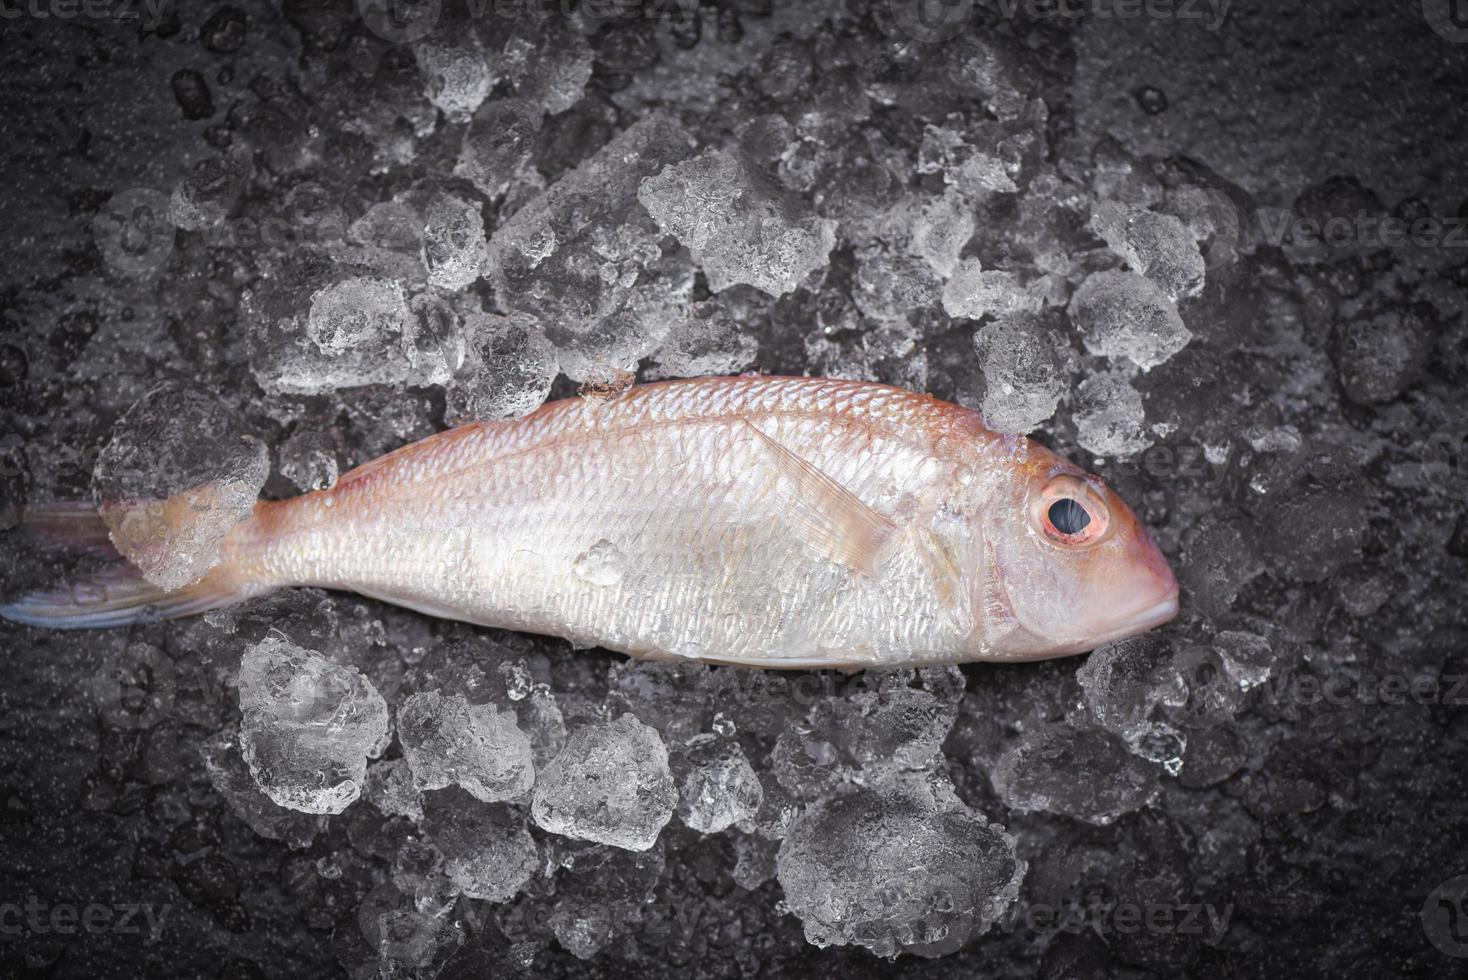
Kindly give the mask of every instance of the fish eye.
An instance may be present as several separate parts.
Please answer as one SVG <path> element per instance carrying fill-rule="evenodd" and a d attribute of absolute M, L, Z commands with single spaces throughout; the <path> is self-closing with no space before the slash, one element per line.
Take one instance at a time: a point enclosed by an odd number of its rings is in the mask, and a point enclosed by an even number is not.
<path fill-rule="evenodd" d="M 1083 531 L 1092 520 L 1082 504 L 1071 498 L 1063 498 L 1052 503 L 1047 514 L 1052 525 L 1063 534 L 1072 535 Z"/>
<path fill-rule="evenodd" d="M 1034 512 L 1037 523 L 1047 538 L 1056 543 L 1072 547 L 1088 546 L 1099 541 L 1105 536 L 1109 526 L 1109 511 L 1101 495 L 1083 478 L 1068 474 L 1061 474 L 1051 479 L 1042 489 L 1035 502 Z"/>

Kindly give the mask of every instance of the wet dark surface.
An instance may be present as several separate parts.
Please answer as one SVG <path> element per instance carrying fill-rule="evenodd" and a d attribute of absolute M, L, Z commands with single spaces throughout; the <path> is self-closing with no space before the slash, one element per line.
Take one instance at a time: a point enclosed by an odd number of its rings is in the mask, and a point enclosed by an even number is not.
<path fill-rule="evenodd" d="M 90 497 L 97 458 L 109 442 L 146 447 L 182 471 L 218 463 L 217 445 L 158 446 L 128 409 L 161 384 L 202 390 L 270 450 L 269 496 L 289 496 L 473 412 L 523 410 L 544 395 L 546 357 L 560 357 L 559 395 L 641 360 L 644 376 L 748 369 L 870 378 L 1027 419 L 1036 437 L 1103 475 L 1154 530 L 1183 584 L 1183 614 L 1153 637 L 1070 660 L 882 678 L 811 674 L 772 689 L 730 669 L 630 667 L 617 655 L 446 623 L 350 596 L 300 592 L 204 619 L 80 634 L 0 626 L 0 973 L 18 976 L 811 976 L 1454 976 L 1468 957 L 1465 779 L 1468 349 L 1463 116 L 1468 50 L 1461 3 L 1331 4 L 1298 14 L 1239 0 L 1222 17 L 1206 4 L 1088 4 L 962 3 L 934 21 L 880 1 L 774 9 L 755 0 L 532 16 L 522 7 L 415 7 L 426 20 L 384 23 L 376 6 L 283 4 L 13 8 L 6 12 L 0 110 L 8 186 L 0 202 L 0 527 L 15 525 L 22 504 Z M 739 747 L 763 787 L 764 806 L 740 826 L 705 835 L 676 815 L 647 852 L 577 843 L 543 830 L 520 800 L 494 811 L 533 840 L 536 870 L 508 903 L 459 896 L 435 848 L 472 848 L 476 800 L 436 789 L 423 817 L 392 816 L 365 799 L 330 817 L 279 808 L 257 790 L 238 753 L 240 660 L 272 631 L 363 674 L 393 712 L 411 695 L 440 689 L 516 710 L 537 752 L 547 730 L 503 678 L 529 678 L 572 732 L 632 712 L 667 744 L 675 779 L 707 763 L 702 732 Z M 835 236 L 778 299 L 727 271 L 758 248 L 694 258 L 636 196 L 641 181 L 709 148 L 740 154 L 748 194 L 785 225 Z M 422 261 L 423 214 L 460 201 L 490 236 L 574 179 L 607 191 L 578 205 L 587 233 L 529 270 L 504 259 L 492 275 L 455 278 L 462 237 Z M 415 335 L 399 344 L 370 324 L 356 341 L 378 384 L 348 385 L 291 356 L 319 290 L 348 278 L 390 281 L 410 305 Z M 1127 268 L 1156 280 L 1200 257 L 1205 275 L 1155 302 L 1160 327 L 1132 340 L 1076 314 L 1069 297 L 1094 274 Z M 5 537 L 6 594 L 55 581 L 74 562 L 22 549 Z M 1109 204 L 1187 234 L 1111 249 L 1096 216 Z M 821 889 L 787 895 L 798 865 L 832 869 L 826 888 L 870 903 L 811 930 Z M 654 113 L 697 145 L 654 136 L 621 173 L 596 151 Z M 950 205 L 973 223 L 950 247 L 914 244 L 913 228 Z M 1004 272 L 986 309 L 959 306 L 944 286 L 978 270 Z M 357 221 L 389 199 L 408 206 L 407 243 L 369 234 Z M 464 325 L 489 312 L 537 317 L 480 349 Z M 456 107 L 502 139 L 456 173 L 467 133 Z M 877 838 L 913 856 L 921 875 L 861 861 Z M 1013 870 L 1020 886 L 975 922 L 952 906 L 998 894 Z M 443 385 L 465 336 L 481 373 Z M 730 324 L 666 338 L 647 331 L 670 320 Z M 950 784 L 957 800 L 931 805 L 896 795 Z M 448 63 L 448 84 L 425 96 L 425 65 Z"/>

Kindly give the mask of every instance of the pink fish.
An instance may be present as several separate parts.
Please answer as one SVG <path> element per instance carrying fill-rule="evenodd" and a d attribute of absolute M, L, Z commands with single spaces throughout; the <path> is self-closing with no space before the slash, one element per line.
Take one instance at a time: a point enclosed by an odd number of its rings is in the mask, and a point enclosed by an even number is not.
<path fill-rule="evenodd" d="M 1131 510 L 1101 481 L 1024 437 L 995 434 L 969 409 L 879 384 L 811 378 L 740 377 L 685 380 L 640 386 L 611 401 L 573 399 L 551 403 L 519 421 L 475 423 L 432 436 L 352 470 L 333 488 L 282 501 L 263 501 L 223 539 L 220 562 L 197 583 L 172 592 L 157 590 L 128 568 L 0 607 L 0 615 L 19 623 L 58 628 L 104 627 L 193 614 L 294 585 L 348 590 L 437 616 L 561 637 L 646 658 L 681 658 L 764 667 L 864 667 L 1043 658 L 1075 653 L 1161 625 L 1177 614 L 1178 587 L 1169 566 Z M 96 513 L 41 507 L 27 514 L 40 533 L 76 544 L 106 532 Z"/>

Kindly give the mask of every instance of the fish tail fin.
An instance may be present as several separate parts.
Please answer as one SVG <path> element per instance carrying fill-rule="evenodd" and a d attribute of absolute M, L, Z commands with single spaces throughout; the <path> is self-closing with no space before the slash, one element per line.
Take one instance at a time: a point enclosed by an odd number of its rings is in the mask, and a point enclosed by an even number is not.
<path fill-rule="evenodd" d="M 263 592 L 238 571 L 235 548 L 226 547 L 220 562 L 198 581 L 178 589 L 166 590 L 147 581 L 139 570 L 118 553 L 111 541 L 106 524 L 92 505 L 81 501 L 26 506 L 21 513 L 20 532 L 44 550 L 59 550 L 112 561 L 110 566 L 55 587 L 34 591 L 0 607 L 0 618 L 24 625 L 55 629 L 107 628 L 184 617 L 231 605 Z M 254 524 L 253 516 L 242 523 Z"/>
<path fill-rule="evenodd" d="M 129 564 L 121 563 L 114 567 L 76 580 L 64 586 L 32 592 L 9 604 L 0 607 L 0 618 L 23 625 L 53 629 L 78 629 L 107 628 L 188 616 L 235 604 L 253 594 L 236 586 L 228 575 L 216 568 L 198 582 L 175 590 L 164 590 L 146 581 L 138 570 Z"/>
<path fill-rule="evenodd" d="M 67 501 L 24 506 L 21 511 L 18 531 L 41 549 L 115 560 L 121 558 L 111 540 L 107 526 L 94 505 L 85 501 Z"/>

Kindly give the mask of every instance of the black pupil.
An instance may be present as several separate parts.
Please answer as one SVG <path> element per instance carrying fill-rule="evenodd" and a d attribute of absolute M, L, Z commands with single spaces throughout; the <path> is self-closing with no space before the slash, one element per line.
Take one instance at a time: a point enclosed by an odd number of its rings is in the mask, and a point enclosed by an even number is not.
<path fill-rule="evenodd" d="M 1054 527 L 1063 534 L 1076 534 L 1088 527 L 1091 519 L 1085 508 L 1074 499 L 1064 498 L 1054 502 L 1049 509 L 1049 518 Z"/>

